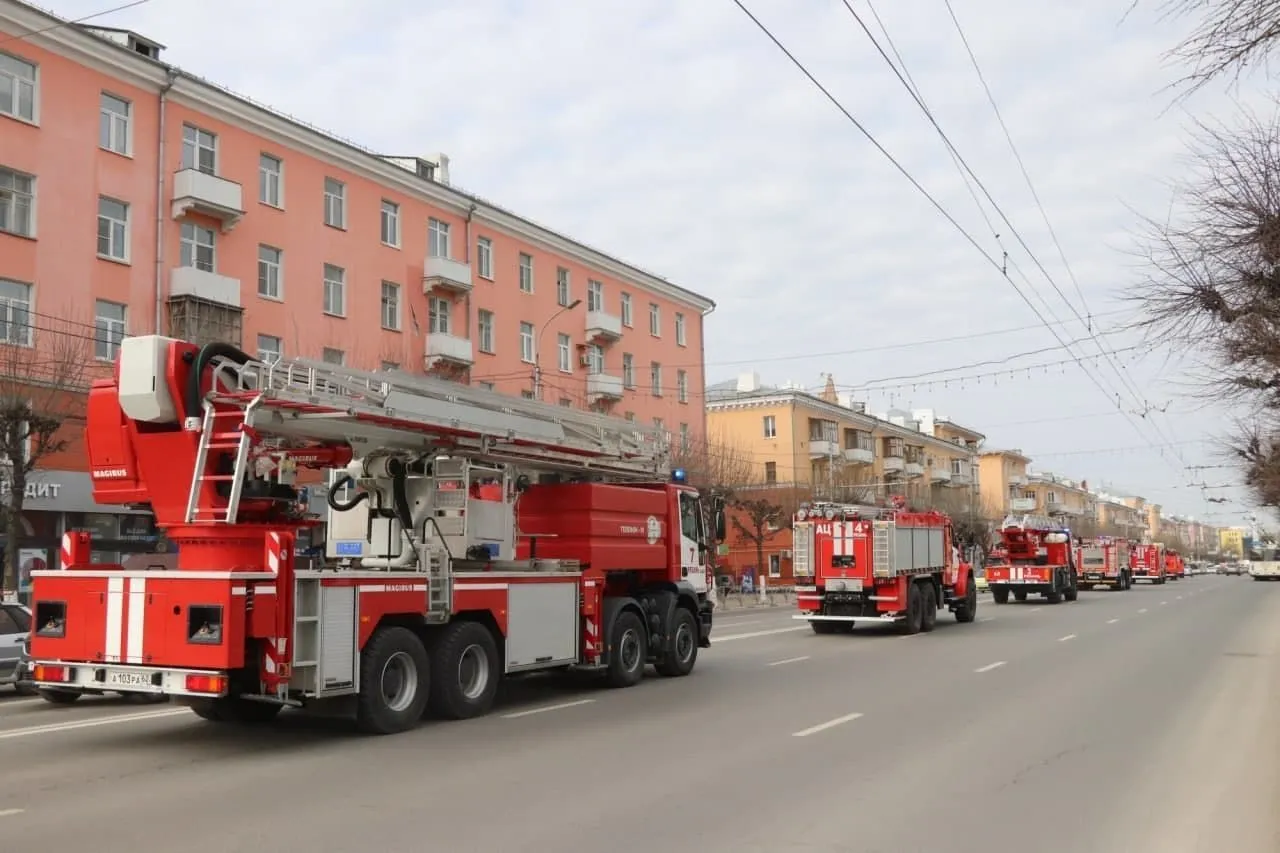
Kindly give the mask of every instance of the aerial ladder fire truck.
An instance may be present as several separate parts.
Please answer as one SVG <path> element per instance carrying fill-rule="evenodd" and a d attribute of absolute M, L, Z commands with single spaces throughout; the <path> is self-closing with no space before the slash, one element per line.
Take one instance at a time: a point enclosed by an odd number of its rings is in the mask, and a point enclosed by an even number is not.
<path fill-rule="evenodd" d="M 1164 584 L 1168 576 L 1164 545 L 1157 543 L 1136 544 L 1131 553 L 1131 572 L 1134 582 L 1141 581 L 1158 585 Z"/>
<path fill-rule="evenodd" d="M 97 502 L 149 506 L 179 554 L 172 570 L 134 570 L 91 562 L 89 534 L 70 531 L 63 541 L 62 568 L 34 573 L 31 653 L 38 686 L 168 695 L 209 721 L 266 722 L 284 708 L 344 702 L 364 732 L 391 733 L 409 729 L 427 712 L 456 720 L 488 712 L 502 676 L 557 669 L 594 670 L 619 688 L 640 682 L 649 663 L 663 676 L 687 676 L 711 637 L 709 526 L 723 536 L 723 508 L 711 508 L 667 466 L 665 437 L 635 423 L 394 371 L 371 373 L 301 359 L 266 365 L 227 344 L 195 345 L 155 335 L 125 339 L 113 379 L 94 382 L 88 399 L 86 441 Z M 329 471 L 327 558 L 317 569 L 294 564 L 299 532 L 320 522 L 305 513 L 296 484 L 299 467 Z"/>
<path fill-rule="evenodd" d="M 1092 587 L 1104 584 L 1114 590 L 1123 591 L 1131 589 L 1130 564 L 1131 547 L 1129 541 L 1122 538 L 1098 537 L 1091 539 L 1077 540 L 1075 554 L 1079 585 Z"/>
<path fill-rule="evenodd" d="M 975 621 L 977 609 L 977 589 L 972 568 L 960 559 L 948 516 L 935 512 L 913 512 L 900 505 L 890 508 L 813 502 L 799 507 L 793 521 L 793 565 L 799 614 L 792 618 L 808 622 L 816 634 L 850 633 L 857 624 L 895 625 L 902 634 L 933 631 L 940 608 L 948 608 L 962 624 Z"/>
<path fill-rule="evenodd" d="M 1063 525 L 1048 517 L 1030 515 L 1020 516 L 1012 515 L 1005 518 L 998 532 L 998 542 L 986 567 L 989 588 L 996 604 L 1007 604 L 1011 593 L 1017 602 L 1025 601 L 1029 594 L 1042 594 L 1049 603 L 1078 600 L 1078 575 L 1071 543 L 1071 534 Z"/>

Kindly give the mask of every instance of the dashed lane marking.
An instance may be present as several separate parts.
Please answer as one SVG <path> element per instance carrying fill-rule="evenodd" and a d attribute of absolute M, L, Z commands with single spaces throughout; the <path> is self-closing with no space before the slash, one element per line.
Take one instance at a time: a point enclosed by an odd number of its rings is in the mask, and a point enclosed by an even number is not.
<path fill-rule="evenodd" d="M 70 731 L 147 720 L 179 716 L 190 716 L 191 712 L 185 708 L 131 714 L 121 714 L 86 720 L 42 725 L 4 731 L 0 731 L 0 740 L 4 740 Z"/>
<path fill-rule="evenodd" d="M 593 703 L 597 700 L 591 699 L 584 699 L 575 701 L 556 704 L 502 715 L 502 719 L 516 719 L 580 706 Z"/>
<path fill-rule="evenodd" d="M 973 670 L 976 673 L 983 673 L 988 672 L 1003 666 L 1008 662 L 1002 661 L 998 661 Z"/>
<path fill-rule="evenodd" d="M 0 818 L 15 816 L 24 813 L 25 810 L 20 808 L 12 808 L 8 809 L 0 810 Z"/>
<path fill-rule="evenodd" d="M 1118 622 L 1120 620 L 1117 618 L 1113 618 L 1108 620 L 1107 619 L 1107 624 L 1114 624 Z"/>
<path fill-rule="evenodd" d="M 860 713 L 851 713 L 828 721 L 797 732 L 793 733 L 792 737 L 806 737 L 838 726 L 861 718 L 864 715 Z"/>
<path fill-rule="evenodd" d="M 796 663 L 809 660 L 811 656 L 805 655 L 807 656 L 801 656 L 775 661 L 768 663 L 767 666 L 773 667 L 792 663 Z"/>
<path fill-rule="evenodd" d="M 800 627 L 790 627 L 755 631 L 718 637 L 713 632 L 711 640 L 713 644 L 753 638 L 807 630 L 812 630 L 805 626 Z"/>
<path fill-rule="evenodd" d="M 1058 638 L 1058 642 L 1063 642 L 1071 640 L 1077 637 L 1077 635 L 1073 633 L 1074 634 L 1069 634 L 1062 637 Z"/>

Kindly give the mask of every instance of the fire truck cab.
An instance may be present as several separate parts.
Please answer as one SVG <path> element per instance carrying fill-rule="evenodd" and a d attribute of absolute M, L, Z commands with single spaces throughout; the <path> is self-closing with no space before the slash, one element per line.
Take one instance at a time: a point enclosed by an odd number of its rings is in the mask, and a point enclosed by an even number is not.
<path fill-rule="evenodd" d="M 1028 515 L 1006 517 L 998 533 L 998 546 L 992 551 L 996 558 L 987 563 L 988 584 L 997 605 L 1007 604 L 1011 593 L 1018 602 L 1025 601 L 1029 594 L 1042 594 L 1049 603 L 1078 600 L 1078 574 L 1073 552 L 1071 532 L 1052 518 Z"/>

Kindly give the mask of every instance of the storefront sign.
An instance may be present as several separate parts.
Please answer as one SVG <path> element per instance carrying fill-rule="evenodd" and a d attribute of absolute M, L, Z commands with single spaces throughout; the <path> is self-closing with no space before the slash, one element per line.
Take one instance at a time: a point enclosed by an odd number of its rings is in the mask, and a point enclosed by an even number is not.
<path fill-rule="evenodd" d="M 30 511 L 129 514 L 146 511 L 120 506 L 99 505 L 93 498 L 92 479 L 87 472 L 51 470 L 37 470 L 28 474 L 24 492 L 23 509 Z M 5 474 L 0 472 L 0 501 L 8 505 L 12 487 L 11 479 Z"/>

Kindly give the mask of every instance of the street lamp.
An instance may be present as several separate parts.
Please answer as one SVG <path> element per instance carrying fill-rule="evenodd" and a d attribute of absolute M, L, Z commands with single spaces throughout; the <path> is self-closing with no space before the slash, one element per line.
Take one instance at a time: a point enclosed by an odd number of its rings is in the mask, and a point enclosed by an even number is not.
<path fill-rule="evenodd" d="M 560 308 L 547 319 L 537 333 L 534 343 L 534 363 L 532 391 L 535 399 L 542 399 L 542 373 L 540 363 L 541 339 L 549 325 L 561 315 L 581 305 L 582 299 L 575 299 L 568 304 Z"/>

